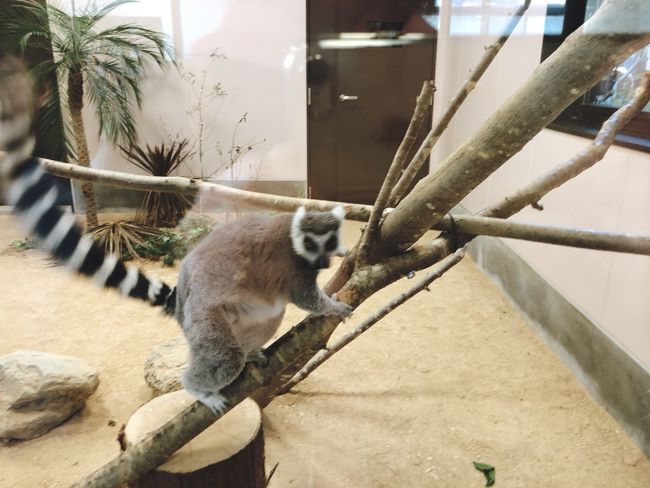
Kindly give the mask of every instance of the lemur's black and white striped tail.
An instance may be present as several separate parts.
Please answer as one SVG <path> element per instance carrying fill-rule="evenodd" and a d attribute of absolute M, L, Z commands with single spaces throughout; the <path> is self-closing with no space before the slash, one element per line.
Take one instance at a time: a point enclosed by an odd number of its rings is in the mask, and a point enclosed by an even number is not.
<path fill-rule="evenodd" d="M 72 271 L 89 277 L 100 286 L 117 289 L 124 295 L 144 300 L 155 306 L 161 306 L 168 314 L 173 314 L 175 306 L 175 289 L 157 280 L 147 278 L 138 268 L 126 265 L 114 255 L 106 254 L 100 246 L 89 237 L 84 235 L 73 214 L 61 210 L 56 204 L 59 195 L 53 177 L 42 168 L 39 159 L 31 156 L 34 145 L 34 136 L 31 129 L 32 104 L 31 99 L 31 87 L 19 64 L 14 61 L 0 60 L 0 148 L 6 152 L 5 156 L 0 162 L 0 176 L 8 181 L 7 200 L 26 227 L 27 232 L 38 241 L 39 247 L 50 253 Z"/>

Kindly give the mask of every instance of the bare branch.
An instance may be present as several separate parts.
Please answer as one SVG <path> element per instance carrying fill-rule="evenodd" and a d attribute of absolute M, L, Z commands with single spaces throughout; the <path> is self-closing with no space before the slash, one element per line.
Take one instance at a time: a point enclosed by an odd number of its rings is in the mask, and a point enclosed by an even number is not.
<path fill-rule="evenodd" d="M 445 112 L 428 134 L 417 152 L 393 189 L 390 195 L 388 206 L 395 207 L 415 179 L 418 173 L 430 154 L 432 149 L 449 124 L 451 120 L 471 91 L 473 91 L 477 83 L 490 65 L 509 37 L 530 5 L 531 0 L 526 0 L 512 16 L 501 37 L 495 42 L 487 47 L 482 57 L 468 78 L 452 99 Z"/>
<path fill-rule="evenodd" d="M 359 268 L 365 265 L 370 247 L 376 235 L 382 213 L 386 206 L 392 189 L 399 177 L 400 172 L 421 127 L 428 110 L 433 91 L 433 85 L 432 81 L 425 81 L 416 102 L 416 106 L 405 136 L 400 145 L 390 166 L 377 197 L 358 248 L 355 267 Z"/>
<path fill-rule="evenodd" d="M 514 192 L 496 205 L 482 212 L 481 215 L 492 217 L 502 217 L 516 213 L 528 205 L 536 203 L 546 194 L 591 167 L 603 158 L 609 148 L 614 142 L 616 136 L 625 125 L 644 108 L 650 99 L 650 72 L 645 72 L 641 83 L 632 99 L 608 118 L 602 126 L 594 140 L 589 146 L 566 161 L 556 166 L 549 172 L 539 177 L 524 187 Z"/>
<path fill-rule="evenodd" d="M 302 381 L 312 372 L 336 353 L 363 333 L 395 309 L 407 301 L 421 291 L 428 288 L 429 285 L 439 278 L 461 260 L 465 255 L 465 247 L 457 250 L 455 253 L 439 263 L 434 269 L 421 280 L 405 292 L 394 298 L 381 309 L 377 310 L 354 329 L 324 349 L 322 349 L 281 389 L 277 393 L 277 395 L 286 393 L 290 390 L 297 384 Z"/>
<path fill-rule="evenodd" d="M 194 195 L 201 191 L 222 202 L 249 207 L 291 212 L 302 205 L 314 210 L 326 211 L 342 204 L 347 212 L 346 219 L 365 222 L 373 209 L 368 205 L 320 200 L 312 200 L 253 192 L 181 177 L 165 177 L 143 176 L 113 171 L 93 169 L 50 160 L 43 160 L 45 168 L 54 175 L 83 179 L 90 178 L 96 183 L 140 190 L 183 193 L 187 195 Z M 622 233 L 601 232 L 509 222 L 478 216 L 454 216 L 457 233 L 486 235 L 545 242 L 561 245 L 639 254 L 647 254 L 647 236 Z M 577 173 L 569 163 L 575 161 L 583 165 L 582 155 L 597 154 L 586 149 L 522 190 L 508 197 L 497 205 L 486 210 L 480 215 L 499 215 L 504 213 L 505 205 L 512 206 L 517 211 L 529 204 L 530 199 L 537 199 L 560 184 L 552 186 L 547 181 L 565 173 L 574 177 Z M 449 231 L 453 230 L 450 217 L 446 216 L 433 226 L 434 230 Z M 620 122 L 619 114 L 628 104 L 610 118 Z M 539 188 L 540 184 L 549 189 L 542 192 Z M 618 131 L 624 124 L 616 125 Z M 614 130 L 611 124 L 608 130 Z M 348 276 L 353 272 L 350 268 Z"/>
<path fill-rule="evenodd" d="M 454 215 L 452 220 L 448 215 L 435 226 L 437 229 L 465 234 L 490 236 L 519 239 L 582 248 L 620 252 L 644 255 L 650 255 L 650 235 L 643 235 L 623 233 L 616 233 L 586 229 L 580 229 L 515 222 L 502 219 L 468 215 Z"/>
<path fill-rule="evenodd" d="M 613 67 L 650 41 L 650 9 L 643 9 L 641 0 L 607 0 L 580 29 L 567 38 L 557 51 L 540 65 L 529 79 L 460 147 L 414 188 L 383 221 L 380 230 L 381 238 L 373 247 L 373 256 L 392 256 L 408 248 L 470 192 L 516 153 L 575 99 L 596 83 Z M 636 29 L 634 33 L 610 32 L 611 26 L 626 26 Z"/>
<path fill-rule="evenodd" d="M 346 218 L 353 220 L 368 221 L 372 206 L 364 205 L 281 196 L 250 191 L 229 187 L 196 179 L 190 179 L 182 177 L 159 177 L 139 175 L 107 170 L 92 169 L 47 159 L 41 159 L 44 168 L 49 172 L 54 175 L 77 180 L 90 181 L 105 185 L 138 190 L 179 193 L 193 197 L 199 194 L 208 198 L 213 198 L 221 203 L 259 209 L 272 209 L 278 211 L 292 211 L 302 206 L 315 211 L 328 211 L 339 205 L 343 206 L 346 212 Z"/>
<path fill-rule="evenodd" d="M 515 192 L 496 204 L 480 212 L 481 217 L 494 216 L 508 218 L 527 206 L 535 203 L 546 194 L 602 159 L 604 154 L 613 142 L 616 135 L 629 120 L 646 105 L 649 95 L 649 78 L 647 73 L 641 85 L 631 101 L 613 114 L 603 125 L 596 138 L 588 147 L 536 179 L 524 188 Z M 413 246 L 403 254 L 382 262 L 393 273 L 405 273 L 430 266 L 452 251 L 457 239 L 448 233 L 444 233 L 431 242 Z M 580 243 L 580 247 L 647 254 L 647 236 L 633 235 L 620 235 L 612 240 L 612 234 L 601 233 L 602 240 L 587 231 L 578 231 L 562 242 L 558 242 L 557 232 L 550 230 L 543 241 L 566 245 L 569 240 Z M 456 231 L 464 234 L 463 243 L 469 242 L 479 230 L 478 225 L 479 217 L 459 219 L 456 223 Z M 492 231 L 489 230 L 490 223 L 480 228 L 480 233 L 503 237 L 514 237 L 518 226 L 492 225 Z M 522 238 L 542 239 L 545 232 L 537 230 L 530 232 L 521 232 Z M 452 231 L 451 219 L 444 217 L 448 221 L 441 224 L 434 224 L 435 229 L 442 227 Z M 469 231 L 470 226 L 475 226 L 475 232 Z M 502 235 L 507 232 L 512 234 L 510 236 Z"/>

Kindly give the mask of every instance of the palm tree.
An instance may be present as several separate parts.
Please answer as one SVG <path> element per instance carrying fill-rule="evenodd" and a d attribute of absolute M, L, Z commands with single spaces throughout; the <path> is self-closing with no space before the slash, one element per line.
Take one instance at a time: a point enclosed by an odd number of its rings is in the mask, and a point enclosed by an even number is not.
<path fill-rule="evenodd" d="M 148 67 L 155 66 L 162 68 L 172 59 L 173 51 L 162 34 L 134 24 L 127 24 L 101 29 L 97 25 L 116 8 L 133 0 L 113 0 L 100 7 L 94 1 L 77 10 L 73 6 L 71 15 L 44 0 L 8 0 L 11 14 L 0 17 L 2 43 L 17 45 L 32 52 L 43 50 L 53 54 L 32 66 L 30 71 L 37 82 L 54 71 L 62 87 L 61 91 L 53 90 L 47 96 L 61 96 L 68 109 L 76 163 L 88 167 L 90 162 L 82 114 L 85 99 L 94 106 L 99 125 L 99 133 L 115 144 L 132 145 L 137 139 L 133 111 L 140 108 L 142 100 L 140 84 Z M 83 183 L 82 188 L 88 229 L 98 225 L 96 205 L 92 183 Z"/>

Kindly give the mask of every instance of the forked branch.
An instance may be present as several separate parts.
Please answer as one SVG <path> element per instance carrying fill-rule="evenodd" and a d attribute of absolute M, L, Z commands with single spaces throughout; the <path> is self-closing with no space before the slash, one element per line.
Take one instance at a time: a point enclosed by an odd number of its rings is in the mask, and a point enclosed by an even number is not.
<path fill-rule="evenodd" d="M 650 72 L 645 72 L 633 98 L 608 118 L 603 124 L 596 137 L 590 145 L 569 159 L 556 166 L 550 171 L 534 180 L 524 187 L 512 193 L 496 205 L 483 211 L 481 215 L 489 217 L 505 217 L 518 212 L 526 206 L 537 202 L 545 195 L 592 166 L 602 159 L 615 140 L 615 138 L 622 128 L 645 107 L 650 99 Z"/>
<path fill-rule="evenodd" d="M 530 5 L 531 0 L 526 0 L 513 15 L 500 38 L 495 42 L 487 47 L 482 57 L 467 79 L 451 100 L 445 112 L 434 125 L 410 163 L 392 190 L 387 206 L 395 207 L 415 179 L 418 173 L 429 156 L 432 149 L 449 124 L 451 120 L 471 91 L 475 88 L 477 83 L 490 65 L 509 37 Z"/>
<path fill-rule="evenodd" d="M 564 162 L 556 166 L 520 190 L 514 192 L 495 204 L 481 211 L 479 216 L 458 220 L 456 224 L 456 232 L 464 233 L 463 229 L 467 229 L 474 225 L 481 226 L 481 233 L 506 237 L 508 232 L 516 233 L 518 238 L 568 245 L 570 241 L 576 242 L 581 241 L 577 247 L 584 247 L 647 254 L 648 236 L 630 235 L 613 237 L 602 233 L 596 238 L 593 232 L 567 229 L 556 229 L 546 233 L 541 226 L 536 226 L 532 233 L 527 231 L 524 224 L 516 224 L 510 221 L 495 225 L 481 218 L 487 216 L 507 219 L 529 205 L 534 204 L 551 191 L 600 161 L 614 141 L 617 134 L 650 100 L 650 77 L 647 72 L 633 98 L 605 121 L 595 139 L 589 146 Z M 447 255 L 457 238 L 446 232 L 429 243 L 412 246 L 409 250 L 401 255 L 384 260 L 382 264 L 392 271 L 405 274 L 411 271 L 430 266 Z M 463 243 L 468 242 L 475 237 L 474 232 L 468 232 L 463 237 Z M 442 225 L 436 224 L 436 228 L 444 226 L 451 229 L 451 222 L 445 217 Z M 495 232 L 488 231 L 491 225 Z M 544 233 L 548 239 L 544 241 Z M 496 227 L 502 227 L 497 232 Z M 534 235 L 536 239 L 529 239 Z"/>
<path fill-rule="evenodd" d="M 407 131 L 393 159 L 376 199 L 358 248 L 355 266 L 357 268 L 363 267 L 366 263 L 370 246 L 375 238 L 382 214 L 387 205 L 391 191 L 398 179 L 407 157 L 415 141 L 427 114 L 434 88 L 432 81 L 425 81 L 416 102 L 416 106 Z"/>

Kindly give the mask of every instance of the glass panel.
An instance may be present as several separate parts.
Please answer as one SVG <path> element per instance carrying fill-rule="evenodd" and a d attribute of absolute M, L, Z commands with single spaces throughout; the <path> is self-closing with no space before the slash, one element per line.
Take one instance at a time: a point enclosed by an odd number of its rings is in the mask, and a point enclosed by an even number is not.
<path fill-rule="evenodd" d="M 592 89 L 585 96 L 584 103 L 592 105 L 615 108 L 619 108 L 632 98 L 636 89 L 639 85 L 644 72 L 650 68 L 650 45 L 635 53 L 622 63 L 616 66 Z M 585 20 L 591 17 L 604 0 L 588 0 L 586 5 Z M 650 103 L 643 109 L 650 112 Z"/>

